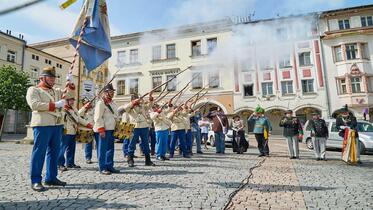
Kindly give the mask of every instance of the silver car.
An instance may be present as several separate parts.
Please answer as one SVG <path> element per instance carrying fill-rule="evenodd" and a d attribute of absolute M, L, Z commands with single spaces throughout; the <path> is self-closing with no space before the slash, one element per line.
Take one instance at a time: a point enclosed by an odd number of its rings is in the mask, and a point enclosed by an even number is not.
<path fill-rule="evenodd" d="M 373 124 L 365 121 L 359 121 L 358 119 L 357 124 L 357 128 L 359 135 L 360 146 L 360 150 L 361 154 L 363 154 L 368 151 L 373 151 Z M 328 148 L 335 148 L 340 149 L 342 148 L 343 138 L 338 135 L 338 131 L 336 127 L 336 120 L 334 119 L 328 119 L 326 120 L 325 120 L 328 127 L 329 133 L 329 138 L 327 139 L 326 146 Z M 303 142 L 307 144 L 308 149 L 313 149 L 313 145 L 312 140 L 311 133 L 309 125 L 309 121 L 307 121 L 304 126 L 303 129 L 304 129 L 304 133 Z"/>

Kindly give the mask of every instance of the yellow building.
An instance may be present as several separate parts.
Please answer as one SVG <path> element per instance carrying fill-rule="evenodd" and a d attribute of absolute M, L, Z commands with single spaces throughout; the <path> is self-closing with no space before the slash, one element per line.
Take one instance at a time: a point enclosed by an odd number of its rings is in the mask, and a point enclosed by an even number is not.
<path fill-rule="evenodd" d="M 76 79 L 75 83 L 80 92 L 81 93 L 76 96 L 80 106 L 81 99 L 85 97 L 89 98 L 93 98 L 97 90 L 99 90 L 104 86 L 107 75 L 107 65 L 105 63 L 93 71 L 89 72 L 85 69 L 84 63 L 81 59 L 77 58 L 73 70 L 73 74 Z M 63 38 L 65 39 L 54 40 L 38 43 L 30 45 L 34 48 L 55 56 L 67 61 L 71 63 L 75 52 L 75 48 L 70 44 L 67 38 Z M 80 73 L 80 83 L 76 82 L 78 79 L 79 71 Z M 66 74 L 70 68 L 70 64 L 66 70 Z M 62 77 L 64 83 L 66 81 L 66 77 Z"/>

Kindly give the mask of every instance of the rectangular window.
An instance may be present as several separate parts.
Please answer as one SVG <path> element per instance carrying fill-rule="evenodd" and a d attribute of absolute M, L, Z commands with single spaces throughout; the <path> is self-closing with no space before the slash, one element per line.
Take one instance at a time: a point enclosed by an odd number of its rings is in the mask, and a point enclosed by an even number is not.
<path fill-rule="evenodd" d="M 130 85 L 130 89 L 128 90 L 130 90 L 130 94 L 138 94 L 138 79 L 130 79 L 129 81 Z"/>
<path fill-rule="evenodd" d="M 247 72 L 251 70 L 254 70 L 253 60 L 250 58 L 248 58 L 244 60 L 241 63 L 241 71 L 243 72 Z"/>
<path fill-rule="evenodd" d="M 361 43 L 360 46 L 361 53 L 362 59 L 369 59 L 369 51 L 368 44 L 366 43 Z"/>
<path fill-rule="evenodd" d="M 345 79 L 341 79 L 340 82 L 340 94 L 346 94 L 347 92 L 347 87 L 346 80 Z"/>
<path fill-rule="evenodd" d="M 121 80 L 117 82 L 117 95 L 125 95 L 125 80 Z"/>
<path fill-rule="evenodd" d="M 293 82 L 291 81 L 282 81 L 281 83 L 282 95 L 291 94 L 293 93 Z"/>
<path fill-rule="evenodd" d="M 30 77 L 34 79 L 38 79 L 39 77 L 39 69 L 36 67 L 31 67 Z"/>
<path fill-rule="evenodd" d="M 117 54 L 117 62 L 120 66 L 120 64 L 125 64 L 126 62 L 126 51 L 118 51 Z"/>
<path fill-rule="evenodd" d="M 334 46 L 335 61 L 335 62 L 339 62 L 343 60 L 342 53 L 342 51 L 341 46 L 336 46 L 335 48 Z"/>
<path fill-rule="evenodd" d="M 130 50 L 130 62 L 131 64 L 138 63 L 138 49 L 134 49 Z"/>
<path fill-rule="evenodd" d="M 201 89 L 203 86 L 202 73 L 198 72 L 194 73 L 192 73 L 192 79 L 193 77 L 192 84 L 192 88 L 195 89 Z"/>
<path fill-rule="evenodd" d="M 209 54 L 211 53 L 216 49 L 217 45 L 217 38 L 209 38 L 211 39 L 207 39 L 207 53 Z"/>
<path fill-rule="evenodd" d="M 39 56 L 34 54 L 32 54 L 32 58 L 33 60 L 37 60 L 38 61 L 39 60 Z"/>
<path fill-rule="evenodd" d="M 372 26 L 373 24 L 372 16 L 362 16 L 361 19 L 361 23 L 362 27 Z"/>
<path fill-rule="evenodd" d="M 16 52 L 9 50 L 8 49 L 7 56 L 7 61 L 13 63 L 15 63 L 16 59 Z"/>
<path fill-rule="evenodd" d="M 193 41 L 191 42 L 192 56 L 200 56 L 201 54 L 201 40 L 197 40 L 199 41 Z"/>
<path fill-rule="evenodd" d="M 167 45 L 166 46 L 166 51 L 167 59 L 176 58 L 176 45 L 174 44 L 169 44 Z"/>
<path fill-rule="evenodd" d="M 162 76 L 154 76 L 156 77 L 152 77 L 152 85 L 153 89 L 158 86 L 162 84 Z M 155 88 L 154 92 L 161 92 L 162 88 L 163 87 L 160 87 L 156 89 Z"/>
<path fill-rule="evenodd" d="M 350 26 L 349 19 L 344 19 L 346 20 L 340 20 L 338 21 L 339 29 L 341 30 L 346 29 L 350 29 Z"/>
<path fill-rule="evenodd" d="M 243 84 L 244 95 L 245 97 L 250 96 L 254 96 L 254 85 L 252 84 L 245 84 L 244 86 Z"/>
<path fill-rule="evenodd" d="M 351 83 L 352 93 L 359 93 L 363 92 L 361 90 L 361 78 L 359 77 L 352 77 L 351 79 Z"/>
<path fill-rule="evenodd" d="M 45 63 L 51 65 L 51 60 L 47 59 L 45 59 Z"/>
<path fill-rule="evenodd" d="M 273 69 L 273 66 L 271 61 L 267 59 L 260 59 L 259 64 L 261 70 L 264 70 Z"/>
<path fill-rule="evenodd" d="M 311 65 L 311 61 L 310 52 L 302 52 L 304 53 L 300 53 L 299 56 L 299 65 L 302 66 L 309 66 Z"/>
<path fill-rule="evenodd" d="M 215 71 L 217 72 L 209 72 L 208 76 L 209 75 L 208 79 L 209 77 L 209 87 L 212 88 L 218 88 L 220 83 L 219 74 L 219 72 Z"/>
<path fill-rule="evenodd" d="M 173 79 L 168 83 L 167 84 L 167 90 L 170 91 L 176 91 L 177 81 L 175 76 L 173 75 L 167 75 L 167 81 L 171 79 Z"/>
<path fill-rule="evenodd" d="M 159 45 L 157 46 L 153 46 L 152 51 L 152 59 L 155 60 L 160 60 L 161 58 L 161 46 Z"/>
<path fill-rule="evenodd" d="M 273 83 L 271 82 L 267 82 L 269 83 L 262 83 L 262 95 L 265 96 L 269 95 L 273 95 Z"/>
<path fill-rule="evenodd" d="M 62 80 L 61 75 L 57 74 L 56 77 L 56 84 L 62 84 Z"/>
<path fill-rule="evenodd" d="M 290 54 L 286 54 L 282 56 L 281 57 L 279 60 L 279 68 L 282 68 L 291 67 L 290 56 Z"/>
<path fill-rule="evenodd" d="M 313 93 L 314 91 L 314 80 L 312 79 L 308 80 L 302 80 L 302 89 L 303 93 Z"/>
<path fill-rule="evenodd" d="M 346 47 L 346 56 L 347 60 L 352 60 L 357 58 L 358 50 L 357 48 L 357 44 L 355 43 L 353 44 L 347 44 Z"/>

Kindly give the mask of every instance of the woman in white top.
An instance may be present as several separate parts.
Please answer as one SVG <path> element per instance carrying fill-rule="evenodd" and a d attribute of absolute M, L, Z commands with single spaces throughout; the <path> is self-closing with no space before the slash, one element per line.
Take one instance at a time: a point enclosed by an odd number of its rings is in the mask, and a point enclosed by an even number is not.
<path fill-rule="evenodd" d="M 204 116 L 198 123 L 199 126 L 201 130 L 201 134 L 202 140 L 205 146 L 205 148 L 207 148 L 208 132 L 209 132 L 210 122 L 207 117 Z"/>

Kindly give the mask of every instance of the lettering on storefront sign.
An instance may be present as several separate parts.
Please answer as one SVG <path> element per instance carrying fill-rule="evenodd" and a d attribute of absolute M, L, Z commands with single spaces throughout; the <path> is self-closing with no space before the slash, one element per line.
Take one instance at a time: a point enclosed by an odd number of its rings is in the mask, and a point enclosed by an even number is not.
<path fill-rule="evenodd" d="M 93 81 L 87 80 L 89 81 L 84 81 L 82 85 L 82 98 L 86 97 L 91 98 L 95 97 L 94 96 L 94 85 Z"/>

